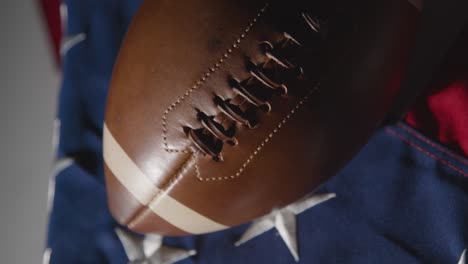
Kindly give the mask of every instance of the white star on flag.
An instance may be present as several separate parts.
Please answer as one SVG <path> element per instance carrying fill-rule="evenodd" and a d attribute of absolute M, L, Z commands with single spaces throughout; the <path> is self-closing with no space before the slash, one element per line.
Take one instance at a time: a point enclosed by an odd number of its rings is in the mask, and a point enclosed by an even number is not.
<path fill-rule="evenodd" d="M 252 224 L 243 235 L 234 245 L 239 246 L 252 239 L 274 228 L 276 228 L 297 263 L 299 259 L 296 225 L 296 216 L 301 213 L 317 205 L 337 196 L 335 193 L 327 193 L 325 194 L 311 194 L 302 199 L 279 210 L 275 210 L 271 213 L 254 221 Z"/>
<path fill-rule="evenodd" d="M 42 263 L 45 264 L 49 264 L 50 262 L 51 257 L 52 253 L 52 249 L 48 248 L 44 251 L 43 256 Z"/>
<path fill-rule="evenodd" d="M 121 229 L 116 229 L 116 232 L 123 246 L 129 260 L 129 264 L 171 264 L 190 257 L 196 254 L 196 250 L 188 250 L 164 246 L 162 243 L 162 236 L 156 235 L 148 235 L 143 238 L 132 234 Z"/>
<path fill-rule="evenodd" d="M 60 54 L 63 58 L 65 56 L 67 52 L 75 46 L 84 41 L 87 37 L 85 33 L 79 33 L 77 34 L 72 36 L 68 36 L 63 39 L 60 49 Z"/>
<path fill-rule="evenodd" d="M 466 248 L 462 253 L 462 254 L 458 263 L 459 264 L 467 264 L 466 260 L 466 256 L 467 250 Z"/>

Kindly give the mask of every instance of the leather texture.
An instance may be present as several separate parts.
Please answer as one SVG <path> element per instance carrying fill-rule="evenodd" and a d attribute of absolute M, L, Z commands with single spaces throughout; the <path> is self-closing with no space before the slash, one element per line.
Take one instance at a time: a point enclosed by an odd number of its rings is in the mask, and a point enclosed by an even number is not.
<path fill-rule="evenodd" d="M 246 0 L 163 1 L 145 0 L 141 6 L 125 38 L 114 69 L 105 117 L 104 154 L 109 206 L 118 222 L 137 232 L 170 235 L 197 234 L 215 231 L 250 221 L 297 200 L 309 193 L 342 168 L 365 143 L 391 107 L 412 46 L 418 20 L 418 10 L 406 0 L 273 1 L 269 2 Z M 248 115 L 237 117 L 238 112 L 229 112 L 237 103 Z M 249 122 L 238 122 L 245 116 Z"/>

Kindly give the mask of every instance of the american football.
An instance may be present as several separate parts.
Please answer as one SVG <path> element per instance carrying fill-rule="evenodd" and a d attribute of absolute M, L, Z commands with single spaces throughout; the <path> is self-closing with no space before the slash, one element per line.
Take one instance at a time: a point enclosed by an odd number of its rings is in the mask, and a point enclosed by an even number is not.
<path fill-rule="evenodd" d="M 341 169 L 361 148 L 391 110 L 413 44 L 419 13 L 417 7 L 406 0 L 359 0 L 265 1 L 239 0 L 168 1 L 144 0 L 127 33 L 116 61 L 107 102 L 103 139 L 106 180 L 110 210 L 119 223 L 139 233 L 157 233 L 165 235 L 201 234 L 221 230 L 247 222 L 284 207 L 312 192 L 322 183 Z"/>

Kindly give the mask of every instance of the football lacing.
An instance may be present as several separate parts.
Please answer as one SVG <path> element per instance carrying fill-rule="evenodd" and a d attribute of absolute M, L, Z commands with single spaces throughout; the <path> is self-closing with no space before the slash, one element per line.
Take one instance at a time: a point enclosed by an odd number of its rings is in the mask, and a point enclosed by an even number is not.
<path fill-rule="evenodd" d="M 247 57 L 245 66 L 250 75 L 247 79 L 241 80 L 232 77 L 227 81 L 236 94 L 233 98 L 224 99 L 216 95 L 213 101 L 220 111 L 216 116 L 209 116 L 197 109 L 197 118 L 203 126 L 196 129 L 185 127 L 184 130 L 194 146 L 204 154 L 209 155 L 216 161 L 224 160 L 221 153 L 224 143 L 237 146 L 238 142 L 235 135 L 238 123 L 252 129 L 258 126 L 257 113 L 260 110 L 268 113 L 272 108 L 269 102 L 273 96 L 286 96 L 288 92 L 287 81 L 296 78 L 302 78 L 305 72 L 296 60 L 303 50 L 303 46 L 296 38 L 285 32 L 280 41 L 274 44 L 266 41 L 260 42 L 260 48 L 267 59 L 263 63 L 256 64 Z M 313 33 L 319 33 L 320 29 L 319 22 L 307 13 L 301 13 L 302 20 Z"/>

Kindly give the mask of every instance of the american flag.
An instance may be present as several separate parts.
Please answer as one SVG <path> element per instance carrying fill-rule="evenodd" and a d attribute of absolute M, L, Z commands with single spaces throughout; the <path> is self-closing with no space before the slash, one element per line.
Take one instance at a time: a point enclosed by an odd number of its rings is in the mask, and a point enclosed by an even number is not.
<path fill-rule="evenodd" d="M 390 123 L 379 128 L 361 152 L 341 171 L 304 199 L 253 222 L 223 231 L 205 235 L 181 237 L 166 237 L 136 234 L 118 226 L 107 208 L 102 156 L 102 136 L 105 101 L 113 64 L 125 31 L 141 1 L 135 0 L 67 0 L 61 4 L 58 0 L 43 0 L 57 52 L 62 62 L 63 76 L 57 116 L 57 160 L 51 184 L 50 201 L 51 207 L 44 263 L 186 263 L 208 263 L 212 264 L 233 263 L 357 263 L 425 263 L 466 264 L 468 241 L 468 148 L 468 53 L 455 52 L 456 62 L 451 64 L 463 74 L 436 85 L 435 92 L 418 103 L 405 122 Z M 456 85 L 456 98 L 447 99 L 447 89 Z M 468 42 L 465 36 L 456 47 L 467 48 Z M 437 129 L 427 130 L 435 125 Z"/>

